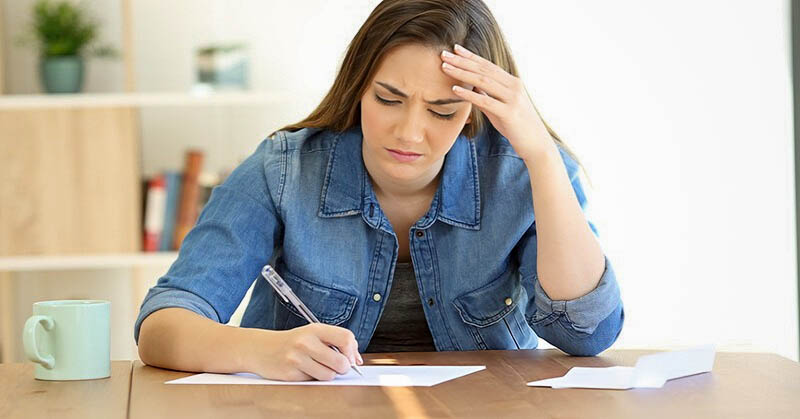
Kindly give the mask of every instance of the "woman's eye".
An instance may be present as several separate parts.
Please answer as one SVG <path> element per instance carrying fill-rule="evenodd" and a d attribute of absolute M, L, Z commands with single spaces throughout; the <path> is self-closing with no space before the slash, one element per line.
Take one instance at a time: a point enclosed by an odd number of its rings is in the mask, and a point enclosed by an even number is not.
<path fill-rule="evenodd" d="M 376 94 L 375 97 L 376 100 L 381 103 L 388 106 L 392 106 L 401 103 L 400 101 L 393 101 L 385 99 L 381 97 Z M 449 114 L 442 114 L 429 110 L 433 115 L 434 117 L 445 120 L 449 120 L 453 118 L 456 112 Z"/>
<path fill-rule="evenodd" d="M 452 119 L 455 114 L 455 112 L 446 115 L 437 113 L 438 112 L 431 111 L 432 114 L 436 117 L 441 119 L 448 120 Z"/>
<path fill-rule="evenodd" d="M 398 101 L 392 101 L 385 99 L 384 99 L 377 95 L 375 95 L 376 100 L 386 105 L 393 105 L 401 102 Z"/>

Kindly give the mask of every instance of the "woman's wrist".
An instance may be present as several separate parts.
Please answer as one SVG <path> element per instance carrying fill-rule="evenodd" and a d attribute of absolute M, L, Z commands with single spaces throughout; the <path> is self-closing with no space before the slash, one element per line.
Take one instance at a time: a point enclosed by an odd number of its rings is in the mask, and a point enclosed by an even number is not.
<path fill-rule="evenodd" d="M 258 372 L 262 370 L 265 363 L 270 358 L 269 354 L 277 344 L 280 337 L 281 331 L 268 330 L 253 328 L 238 328 L 240 333 L 238 335 L 233 356 L 233 362 L 237 369 L 242 372 Z"/>
<path fill-rule="evenodd" d="M 554 141 L 551 141 L 550 143 L 529 153 L 524 156 L 520 156 L 523 160 L 526 166 L 530 169 L 538 164 L 544 164 L 549 161 L 556 162 L 562 162 L 561 156 L 558 147 Z"/>

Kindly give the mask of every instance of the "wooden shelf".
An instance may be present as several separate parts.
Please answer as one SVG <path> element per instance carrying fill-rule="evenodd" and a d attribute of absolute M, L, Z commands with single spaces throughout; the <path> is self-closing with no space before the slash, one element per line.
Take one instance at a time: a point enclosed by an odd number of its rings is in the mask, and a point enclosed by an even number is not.
<path fill-rule="evenodd" d="M 203 93 L 177 92 L 153 92 L 151 93 L 89 93 L 67 94 L 42 94 L 0 95 L 0 110 L 89 107 L 157 107 L 180 106 L 207 106 L 238 105 L 242 106 L 269 105 L 287 103 L 288 94 L 271 92 L 225 92 Z"/>
<path fill-rule="evenodd" d="M 0 271 L 18 272 L 23 271 L 85 270 L 113 269 L 120 268 L 169 266 L 177 259 L 178 252 L 141 252 L 143 253 L 115 254 L 75 255 L 51 256 L 34 256 L 0 257 Z"/>

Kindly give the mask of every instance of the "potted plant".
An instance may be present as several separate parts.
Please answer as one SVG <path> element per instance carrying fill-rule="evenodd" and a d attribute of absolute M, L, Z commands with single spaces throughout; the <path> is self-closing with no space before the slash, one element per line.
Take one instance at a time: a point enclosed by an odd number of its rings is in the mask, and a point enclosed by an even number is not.
<path fill-rule="evenodd" d="M 84 58 L 88 55 L 104 57 L 112 57 L 118 55 L 110 46 L 95 46 L 99 23 L 89 16 L 88 11 L 81 5 L 76 5 L 66 1 L 37 0 L 33 8 L 33 19 L 30 28 L 40 51 L 39 71 L 42 83 L 48 93 L 73 93 L 81 91 L 84 75 Z M 22 43 L 30 43 L 28 39 L 22 39 Z"/>

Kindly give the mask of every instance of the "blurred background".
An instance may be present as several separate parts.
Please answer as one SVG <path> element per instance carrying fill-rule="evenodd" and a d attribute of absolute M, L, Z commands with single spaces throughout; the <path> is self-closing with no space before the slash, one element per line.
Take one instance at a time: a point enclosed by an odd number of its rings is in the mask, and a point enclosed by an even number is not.
<path fill-rule="evenodd" d="M 175 259 L 183 230 L 190 228 L 210 191 L 273 130 L 307 116 L 330 86 L 349 42 L 378 1 L 138 0 L 69 1 L 75 8 L 37 5 L 37 0 L 0 0 L 0 360 L 22 361 L 21 330 L 35 300 L 94 298 L 112 300 L 112 359 L 137 359 L 131 330 L 143 296 Z M 627 320 L 615 348 L 669 349 L 714 342 L 719 350 L 773 352 L 798 361 L 798 300 L 795 147 L 792 71 L 792 13 L 798 13 L 791 0 L 638 2 L 633 0 L 585 1 L 528 1 L 486 0 L 504 31 L 528 89 L 544 118 L 579 156 L 591 181 L 590 214 L 619 276 Z"/>

